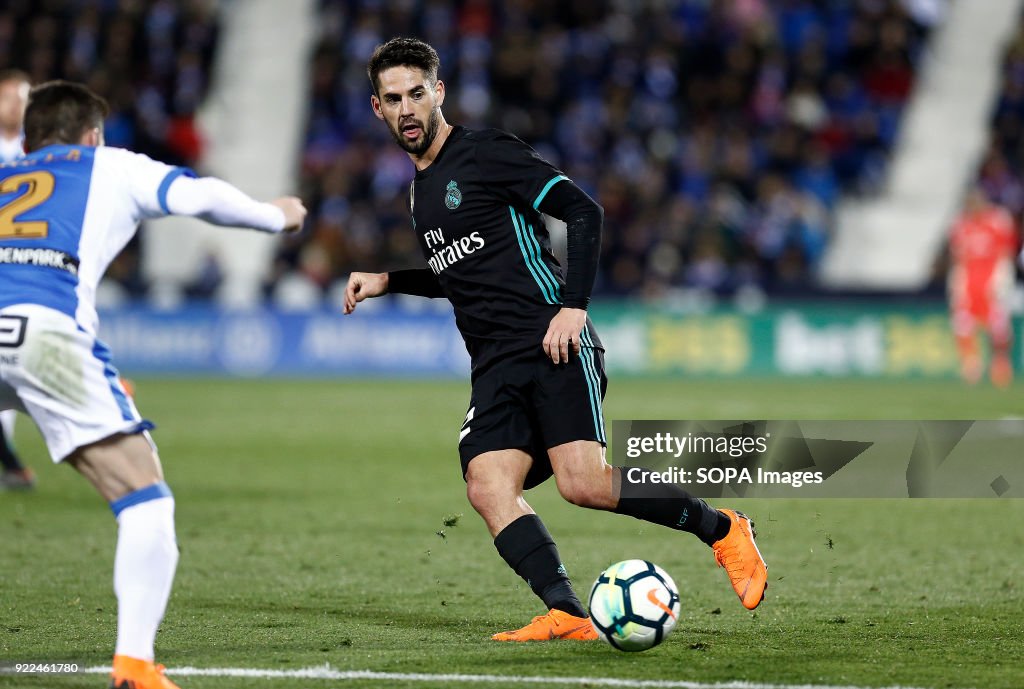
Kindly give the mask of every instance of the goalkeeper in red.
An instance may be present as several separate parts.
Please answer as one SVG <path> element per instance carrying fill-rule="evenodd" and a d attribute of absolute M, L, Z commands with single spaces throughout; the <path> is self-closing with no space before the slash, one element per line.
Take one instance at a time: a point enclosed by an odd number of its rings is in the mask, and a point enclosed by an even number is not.
<path fill-rule="evenodd" d="M 949 291 L 952 322 L 961 364 L 961 376 L 967 383 L 976 384 L 984 372 L 983 358 L 976 338 L 979 325 L 991 343 L 990 379 L 995 386 L 1005 388 L 1012 382 L 1013 372 L 1011 353 L 1013 334 L 1009 303 L 1014 281 L 1013 259 L 1019 240 L 1017 228 L 1010 212 L 991 201 L 980 186 L 969 191 L 963 212 L 954 225 L 950 241 L 952 264 L 949 280 Z"/>
<path fill-rule="evenodd" d="M 413 227 L 427 263 L 425 268 L 350 275 L 345 297 L 345 313 L 351 313 L 360 301 L 390 292 L 449 299 L 472 361 L 472 393 L 458 446 L 469 500 L 486 523 L 500 555 L 541 599 L 548 611 L 520 629 L 493 635 L 494 640 L 596 639 L 586 611 L 572 587 L 552 536 L 524 498 L 524 491 L 554 476 L 561 496 L 575 505 L 619 513 L 694 534 L 712 548 L 745 607 L 752 610 L 761 602 L 766 586 L 766 566 L 755 544 L 751 520 L 739 512 L 713 508 L 674 485 L 634 485 L 605 461 L 606 439 L 602 407 L 606 385 L 602 344 L 586 312 L 597 268 L 603 217 L 602 208 L 563 174 L 516 137 L 499 130 L 472 130 L 448 124 L 441 112 L 446 85 L 438 79 L 439 59 L 434 49 L 420 40 L 399 37 L 377 47 L 368 64 L 374 114 L 386 123 L 396 142 L 408 153 L 417 171 L 408 197 Z M 568 269 L 565 273 L 553 255 L 541 213 L 560 219 L 567 224 Z"/>

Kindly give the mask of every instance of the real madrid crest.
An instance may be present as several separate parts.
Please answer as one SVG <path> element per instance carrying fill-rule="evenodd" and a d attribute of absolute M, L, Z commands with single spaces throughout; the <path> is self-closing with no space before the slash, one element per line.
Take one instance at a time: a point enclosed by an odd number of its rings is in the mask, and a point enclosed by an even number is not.
<path fill-rule="evenodd" d="M 460 205 L 462 200 L 462 194 L 458 187 L 456 182 L 452 179 L 447 186 L 445 196 L 445 204 L 448 209 L 453 210 L 457 209 Z"/>

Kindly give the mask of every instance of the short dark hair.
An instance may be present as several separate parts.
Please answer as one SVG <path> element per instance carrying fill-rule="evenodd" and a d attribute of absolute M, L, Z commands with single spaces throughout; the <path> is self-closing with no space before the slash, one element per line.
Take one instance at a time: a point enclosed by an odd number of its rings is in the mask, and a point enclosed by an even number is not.
<path fill-rule="evenodd" d="M 31 90 L 26 111 L 24 125 L 26 151 L 31 152 L 51 144 L 76 144 L 85 132 L 92 128 L 101 127 L 109 112 L 109 107 L 106 101 L 82 84 L 58 80 L 43 83 Z"/>
<path fill-rule="evenodd" d="M 372 85 L 374 95 L 379 95 L 379 74 L 388 69 L 401 66 L 418 68 L 425 74 L 429 83 L 433 84 L 437 82 L 440 65 L 440 59 L 435 49 L 425 42 L 415 38 L 395 37 L 375 49 L 367 65 L 367 73 Z"/>
<path fill-rule="evenodd" d="M 11 81 L 17 81 L 30 84 L 31 80 L 28 74 L 22 70 L 14 68 L 8 68 L 0 70 L 0 83 Z"/>

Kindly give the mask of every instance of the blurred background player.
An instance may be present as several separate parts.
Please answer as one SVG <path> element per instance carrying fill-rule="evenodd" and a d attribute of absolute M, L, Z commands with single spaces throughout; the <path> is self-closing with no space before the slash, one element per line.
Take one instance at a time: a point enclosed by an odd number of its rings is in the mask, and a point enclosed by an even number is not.
<path fill-rule="evenodd" d="M 23 157 L 23 122 L 30 89 L 30 81 L 28 75 L 19 69 L 0 70 L 0 163 L 9 162 Z"/>
<path fill-rule="evenodd" d="M 0 71 L 0 164 L 23 158 L 23 121 L 30 88 L 30 82 L 27 74 L 19 70 L 10 69 Z M 23 465 L 13 446 L 13 436 L 16 414 L 14 410 L 0 411 L 0 485 L 0 489 L 17 490 L 27 490 L 34 487 L 35 479 L 33 472 Z"/>
<path fill-rule="evenodd" d="M 0 409 L 16 408 L 28 413 L 38 425 L 54 463 L 67 462 L 87 478 L 111 507 L 119 525 L 113 584 L 118 601 L 118 628 L 111 683 L 113 689 L 174 689 L 154 661 L 154 639 L 169 597 L 178 556 L 174 522 L 174 501 L 148 430 L 153 425 L 140 416 L 111 363 L 109 349 L 97 338 L 98 320 L 94 302 L 95 290 L 110 262 L 135 233 L 140 219 L 176 214 L 198 217 L 215 224 L 278 232 L 300 228 L 306 212 L 300 201 L 292 196 L 261 204 L 227 183 L 213 178 L 195 179 L 188 168 L 168 166 L 127 150 L 103 147 L 103 122 L 109 111 L 106 102 L 82 85 L 61 81 L 44 83 L 31 92 L 25 119 L 25 159 L 0 169 Z"/>
<path fill-rule="evenodd" d="M 1014 377 L 1010 353 L 1013 333 L 1009 300 L 1014 280 L 1014 258 L 1018 245 L 1018 234 L 1012 215 L 1004 208 L 991 202 L 983 189 L 977 185 L 968 192 L 962 214 L 954 224 L 950 242 L 952 263 L 949 281 L 950 304 L 962 378 L 971 385 L 977 383 L 983 375 L 985 355 L 979 347 L 978 336 L 979 327 L 987 336 L 991 348 L 989 374 L 992 383 L 1000 387 L 1008 386 Z"/>

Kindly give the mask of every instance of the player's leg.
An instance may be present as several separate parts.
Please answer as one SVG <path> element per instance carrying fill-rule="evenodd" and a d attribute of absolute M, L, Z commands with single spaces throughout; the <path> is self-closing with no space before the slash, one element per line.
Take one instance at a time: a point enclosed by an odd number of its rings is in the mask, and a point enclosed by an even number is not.
<path fill-rule="evenodd" d="M 1007 295 L 1012 284 L 1012 277 L 994 276 L 993 283 L 1008 283 L 1004 286 L 993 288 L 993 294 L 984 305 L 984 320 L 991 347 L 990 381 L 997 387 L 1008 387 L 1013 379 L 1013 366 L 1010 356 L 1013 334 Z"/>
<path fill-rule="evenodd" d="M 466 473 L 467 493 L 470 502 L 486 523 L 500 555 L 544 603 L 550 611 L 521 629 L 495 634 L 493 638 L 500 641 L 548 640 L 555 638 L 588 639 L 592 634 L 586 611 L 574 591 L 553 539 L 543 523 L 524 499 L 523 487 L 533 462 L 532 456 L 521 450 L 509 449 L 482 453 L 469 462 Z"/>
<path fill-rule="evenodd" d="M 676 485 L 668 484 L 635 484 L 623 478 L 623 472 L 617 467 L 610 467 L 605 458 L 605 447 L 595 441 L 579 440 L 552 447 L 548 452 L 560 494 L 568 501 L 575 505 L 625 514 L 645 521 L 692 533 L 710 546 L 726 536 L 730 528 L 729 518 L 700 499 L 694 497 Z"/>
<path fill-rule="evenodd" d="M 25 334 L 25 318 L 0 313 L 0 489 L 31 489 L 35 483 L 32 472 L 22 465 L 13 448 L 13 435 L 17 409 L 21 409 L 22 405 L 14 387 L 6 381 L 16 367 L 20 349 L 24 342 Z"/>
<path fill-rule="evenodd" d="M 996 387 L 1004 388 L 1010 385 L 1013 379 L 1013 367 L 1010 355 L 1013 332 L 1008 309 L 1003 309 L 1000 305 L 992 304 L 987 315 L 986 328 L 991 348 L 991 359 L 989 375 L 991 381 Z"/>
<path fill-rule="evenodd" d="M 676 530 L 688 531 L 712 548 L 719 565 L 725 568 L 736 593 L 745 607 L 752 610 L 760 604 L 767 586 L 767 566 L 754 540 L 755 534 L 751 520 L 741 513 L 730 509 L 716 509 L 673 484 L 634 483 L 625 479 L 620 467 L 610 467 L 605 460 L 604 447 L 596 441 L 573 441 L 549 449 L 549 455 L 560 493 L 568 501 L 579 506 L 610 511 Z"/>
<path fill-rule="evenodd" d="M 725 537 L 730 529 L 730 518 L 676 485 L 635 483 L 623 479 L 621 468 L 609 466 L 605 458 L 605 447 L 595 441 L 579 440 L 550 448 L 548 452 L 560 494 L 568 501 L 579 506 L 610 511 L 631 516 L 641 520 L 694 534 L 709 546 Z"/>
<path fill-rule="evenodd" d="M 11 352 L 0 358 L 0 402 L 8 404 L 13 392 L 14 406 L 29 413 L 41 432 L 54 463 L 69 462 L 92 483 L 111 506 L 118 523 L 118 543 L 115 556 L 114 586 L 118 601 L 118 633 L 112 685 L 120 689 L 176 689 L 153 662 L 153 641 L 167 602 L 177 561 L 177 547 L 174 529 L 174 501 L 165 483 L 154 446 L 143 431 L 152 425 L 140 416 L 118 379 L 105 346 L 83 330 L 67 315 L 44 307 L 20 304 L 0 311 L 0 318 L 22 323 L 23 330 Z"/>
<path fill-rule="evenodd" d="M 568 501 L 579 506 L 618 512 L 651 522 L 694 533 L 709 545 L 723 538 L 730 531 L 729 518 L 676 486 L 660 484 L 637 486 L 622 481 L 619 470 L 608 465 L 605 456 L 605 428 L 602 403 L 607 387 L 602 351 L 584 347 L 579 357 L 559 366 L 545 360 L 539 375 L 535 403 L 548 455 L 560 494 Z"/>
<path fill-rule="evenodd" d="M 110 505 L 118 523 L 118 538 L 114 567 L 114 587 L 118 602 L 118 630 L 111 686 L 120 689 L 169 689 L 175 686 L 162 675 L 161 667 L 154 665 L 154 640 L 168 601 L 178 558 L 174 521 L 174 499 L 165 481 L 155 449 L 145 434 L 118 435 L 77 450 L 65 460 L 89 480 Z"/>
<path fill-rule="evenodd" d="M 12 409 L 0 411 L 0 468 L 0 489 L 17 490 L 29 490 L 33 488 L 35 481 L 33 472 L 22 464 L 13 447 L 13 432 L 16 416 L 16 412 Z"/>
<path fill-rule="evenodd" d="M 983 363 L 977 339 L 977 296 L 967 289 L 961 278 L 961 282 L 955 281 L 951 293 L 951 315 L 952 327 L 960 365 L 960 373 L 962 380 L 972 385 L 979 381 L 983 373 Z"/>
<path fill-rule="evenodd" d="M 637 483 L 625 480 L 620 469 L 609 466 L 605 458 L 605 435 L 602 402 L 607 386 L 602 352 L 584 347 L 579 358 L 559 366 L 545 362 L 537 392 L 538 421 L 541 426 L 551 465 L 561 495 L 572 504 L 624 514 L 649 522 L 692 533 L 713 548 L 717 562 L 726 569 L 733 587 L 745 607 L 752 610 L 761 602 L 767 584 L 767 567 L 754 541 L 753 525 L 747 517 L 733 510 L 717 510 L 676 485 Z"/>
<path fill-rule="evenodd" d="M 1014 270 L 1010 259 L 999 263 L 985 281 L 978 285 L 975 299 L 977 303 L 976 322 L 983 324 L 989 339 L 991 354 L 989 375 L 992 383 L 998 387 L 1007 387 L 1013 380 L 1013 369 L 1010 353 L 1012 342 L 1012 328 L 1010 316 L 1010 303 L 1014 282 Z"/>
<path fill-rule="evenodd" d="M 532 462 L 531 456 L 521 450 L 500 450 L 482 453 L 469 462 L 465 476 L 467 487 L 467 496 L 471 504 L 485 522 L 492 538 L 496 537 L 511 524 L 522 517 L 536 514 L 523 497 L 523 486 Z"/>
<path fill-rule="evenodd" d="M 485 521 L 500 555 L 545 604 L 549 612 L 520 630 L 495 634 L 494 640 L 513 641 L 539 639 L 596 637 L 581 603 L 573 590 L 553 538 L 523 496 L 524 489 L 538 484 L 551 476 L 551 469 L 543 452 L 536 449 L 540 439 L 526 409 L 534 365 L 532 356 L 524 359 L 510 359 L 475 378 L 468 412 L 460 433 L 459 450 L 469 501 Z"/>

